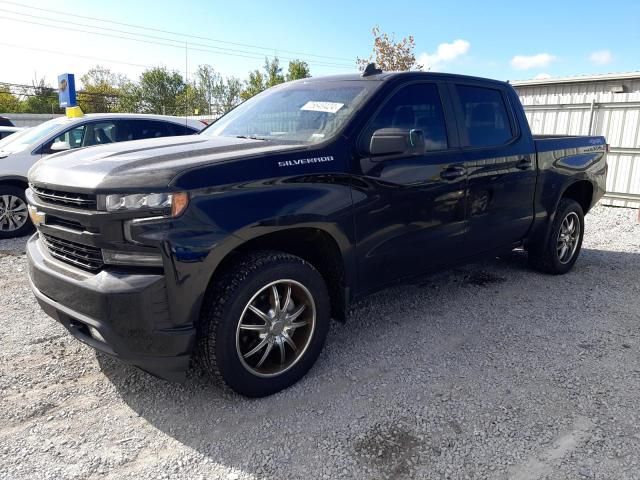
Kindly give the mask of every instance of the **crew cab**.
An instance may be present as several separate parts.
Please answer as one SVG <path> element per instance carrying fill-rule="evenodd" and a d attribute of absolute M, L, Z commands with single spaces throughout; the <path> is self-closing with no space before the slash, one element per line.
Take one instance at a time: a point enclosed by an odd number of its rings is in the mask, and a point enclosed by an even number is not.
<path fill-rule="evenodd" d="M 38 232 L 27 242 L 30 281 L 39 304 L 81 342 L 168 380 L 183 380 L 192 359 L 196 359 L 216 378 L 244 396 L 270 395 L 296 382 L 313 366 L 323 346 L 331 317 L 344 322 L 351 302 L 404 279 L 480 257 L 526 248 L 531 266 L 554 275 L 569 272 L 578 258 L 584 233 L 584 216 L 605 192 L 607 146 L 604 137 L 533 137 L 516 93 L 508 83 L 474 77 L 426 72 L 383 73 L 370 64 L 363 74 L 304 79 L 274 87 L 243 103 L 196 136 L 136 141 L 59 154 L 31 168 L 26 200 Z"/>
<path fill-rule="evenodd" d="M 139 139 L 193 134 L 203 129 L 205 125 L 195 120 L 169 116 L 154 115 L 118 114 L 89 114 L 78 117 L 56 117 L 37 126 L 14 133 L 11 137 L 0 140 L 0 239 L 26 235 L 33 229 L 29 220 L 24 192 L 27 186 L 27 172 L 37 161 L 55 153 L 85 147 Z"/>

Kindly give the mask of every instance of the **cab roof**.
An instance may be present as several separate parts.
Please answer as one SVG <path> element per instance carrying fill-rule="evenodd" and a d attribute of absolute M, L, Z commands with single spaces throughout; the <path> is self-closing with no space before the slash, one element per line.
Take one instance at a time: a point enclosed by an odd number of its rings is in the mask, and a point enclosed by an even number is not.
<path fill-rule="evenodd" d="M 376 81 L 381 82 L 404 77 L 411 78 L 421 78 L 435 80 L 462 80 L 478 82 L 493 83 L 503 85 L 509 83 L 504 81 L 474 76 L 436 72 L 410 71 L 405 71 L 401 72 L 384 72 L 363 76 L 359 73 L 334 75 L 315 77 L 311 77 L 304 79 L 298 81 L 308 83 L 334 81 Z"/>

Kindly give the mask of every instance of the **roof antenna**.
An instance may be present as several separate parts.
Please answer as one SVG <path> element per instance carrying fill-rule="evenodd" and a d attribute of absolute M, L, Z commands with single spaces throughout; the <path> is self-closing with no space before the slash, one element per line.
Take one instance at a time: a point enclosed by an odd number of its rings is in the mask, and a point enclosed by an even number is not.
<path fill-rule="evenodd" d="M 367 77 L 369 76 L 383 73 L 382 69 L 377 68 L 375 63 L 368 63 L 361 75 L 363 77 Z"/>

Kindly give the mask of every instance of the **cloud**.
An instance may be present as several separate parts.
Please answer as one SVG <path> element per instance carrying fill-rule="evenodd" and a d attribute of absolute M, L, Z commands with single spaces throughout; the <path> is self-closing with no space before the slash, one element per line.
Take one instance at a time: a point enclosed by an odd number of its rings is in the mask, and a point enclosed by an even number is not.
<path fill-rule="evenodd" d="M 550 79 L 551 77 L 551 75 L 547 73 L 540 73 L 534 77 L 535 80 L 539 80 Z"/>
<path fill-rule="evenodd" d="M 458 58 L 467 54 L 471 45 L 468 41 L 462 39 L 458 39 L 450 43 L 443 43 L 439 44 L 435 53 L 431 54 L 425 52 L 420 55 L 417 62 L 418 64 L 422 65 L 424 70 L 437 70 L 444 64 L 455 60 Z"/>
<path fill-rule="evenodd" d="M 599 50 L 591 53 L 589 58 L 591 62 L 597 65 L 605 65 L 611 63 L 613 60 L 613 56 L 610 50 Z"/>
<path fill-rule="evenodd" d="M 519 70 L 526 70 L 534 68 L 541 68 L 549 66 L 553 62 L 558 58 L 547 53 L 541 53 L 539 54 L 529 56 L 519 55 L 514 56 L 511 61 L 511 65 L 514 69 Z"/>

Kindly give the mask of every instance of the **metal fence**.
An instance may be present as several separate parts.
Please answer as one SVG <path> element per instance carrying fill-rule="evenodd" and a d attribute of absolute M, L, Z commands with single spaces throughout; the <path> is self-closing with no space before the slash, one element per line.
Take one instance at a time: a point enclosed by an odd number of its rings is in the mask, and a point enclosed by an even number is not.
<path fill-rule="evenodd" d="M 532 130 L 536 134 L 589 135 L 604 135 L 610 146 L 610 152 L 608 156 L 609 172 L 607 182 L 607 193 L 603 202 L 610 205 L 640 208 L 640 73 L 526 82 L 517 82 L 513 84 L 519 94 Z"/>

